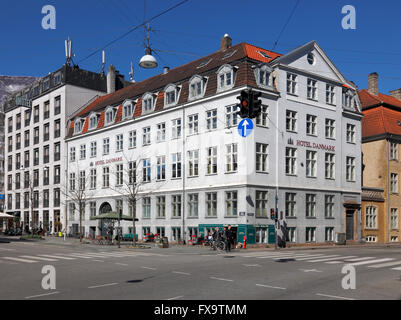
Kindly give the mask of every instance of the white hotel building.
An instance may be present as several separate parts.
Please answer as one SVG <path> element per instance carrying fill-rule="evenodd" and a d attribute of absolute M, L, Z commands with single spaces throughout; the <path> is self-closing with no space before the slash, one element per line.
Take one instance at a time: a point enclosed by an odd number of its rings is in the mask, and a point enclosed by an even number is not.
<path fill-rule="evenodd" d="M 290 228 L 290 241 L 296 243 L 333 241 L 336 233 L 347 233 L 348 239 L 357 240 L 360 235 L 361 153 L 361 114 L 355 86 L 344 78 L 317 44 L 313 41 L 285 55 L 279 54 L 244 43 L 231 46 L 231 39 L 227 36 L 222 39 L 220 50 L 208 56 L 173 69 L 100 98 L 84 108 L 70 119 L 66 141 L 68 156 L 68 188 L 86 187 L 87 198 L 83 223 L 85 234 L 105 234 L 104 225 L 92 217 L 111 211 L 128 215 L 132 212 L 124 188 L 129 170 L 135 167 L 137 171 L 137 182 L 141 185 L 136 208 L 136 232 L 141 240 L 147 233 L 156 233 L 168 237 L 170 241 L 186 240 L 215 228 L 231 224 L 240 240 L 246 235 L 248 243 L 274 243 L 274 221 L 270 219 L 270 209 L 275 208 L 277 199 L 278 211 L 286 217 Z M 240 120 L 236 113 L 237 98 L 241 91 L 249 88 L 262 92 L 263 113 L 255 121 L 254 131 L 246 138 L 240 137 L 237 127 Z M 74 205 L 70 203 L 67 222 L 70 232 L 78 232 L 79 215 Z M 131 222 L 123 222 L 123 233 L 131 232 Z"/>

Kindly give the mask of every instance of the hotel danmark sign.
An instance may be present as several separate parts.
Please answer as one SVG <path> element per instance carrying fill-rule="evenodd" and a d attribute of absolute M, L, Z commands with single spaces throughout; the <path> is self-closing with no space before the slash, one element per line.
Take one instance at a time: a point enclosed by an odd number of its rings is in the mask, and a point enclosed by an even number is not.
<path fill-rule="evenodd" d="M 308 141 L 297 140 L 296 142 L 296 146 L 301 146 L 309 148 L 326 150 L 327 151 L 331 151 L 335 152 L 335 146 L 328 145 L 320 143 L 312 143 Z M 292 139 L 288 139 L 288 144 L 293 145 L 294 145 L 294 141 Z"/>

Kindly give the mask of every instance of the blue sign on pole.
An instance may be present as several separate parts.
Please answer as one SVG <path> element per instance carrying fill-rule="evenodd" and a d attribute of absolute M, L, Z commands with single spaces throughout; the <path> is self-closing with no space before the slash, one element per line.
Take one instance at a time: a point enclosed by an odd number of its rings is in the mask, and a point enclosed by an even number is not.
<path fill-rule="evenodd" d="M 251 133 L 254 127 L 253 122 L 251 119 L 247 118 L 241 121 L 238 126 L 238 132 L 240 136 L 245 137 L 249 136 Z"/>
<path fill-rule="evenodd" d="M 0 194 L 0 200 L 5 200 L 5 195 L 4 194 Z"/>

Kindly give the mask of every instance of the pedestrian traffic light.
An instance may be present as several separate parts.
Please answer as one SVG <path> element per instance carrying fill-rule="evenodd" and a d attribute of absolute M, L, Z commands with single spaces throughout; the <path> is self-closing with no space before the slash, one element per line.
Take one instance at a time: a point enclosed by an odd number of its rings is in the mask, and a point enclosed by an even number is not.
<path fill-rule="evenodd" d="M 275 218 L 275 212 L 274 208 L 271 208 L 270 215 L 272 220 L 276 219 Z"/>
<path fill-rule="evenodd" d="M 261 111 L 261 107 L 262 101 L 260 100 L 261 94 L 261 92 L 252 92 L 251 95 L 251 101 L 250 105 L 249 118 L 254 119 L 252 118 L 256 118 L 260 115 Z"/>
<path fill-rule="evenodd" d="M 242 92 L 241 90 L 241 95 L 236 98 L 240 100 L 239 108 L 240 110 L 238 113 L 241 118 L 248 118 L 249 116 L 250 99 L 250 95 L 248 91 L 244 90 Z"/>

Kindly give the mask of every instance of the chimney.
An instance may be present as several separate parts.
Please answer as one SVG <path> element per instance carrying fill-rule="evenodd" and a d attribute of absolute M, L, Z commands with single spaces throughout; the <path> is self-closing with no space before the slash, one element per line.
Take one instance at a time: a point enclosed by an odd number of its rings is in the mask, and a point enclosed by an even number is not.
<path fill-rule="evenodd" d="M 399 100 L 401 100 L 401 88 L 399 89 L 398 89 L 390 91 L 390 96 L 391 96 Z"/>
<path fill-rule="evenodd" d="M 368 78 L 368 91 L 372 94 L 378 96 L 379 92 L 378 85 L 378 79 L 379 75 L 375 72 L 373 73 L 371 73 Z"/>
<path fill-rule="evenodd" d="M 167 74 L 169 72 L 170 68 L 168 67 L 164 67 L 163 72 L 163 74 Z"/>
<path fill-rule="evenodd" d="M 232 45 L 232 40 L 228 34 L 225 34 L 223 38 L 221 40 L 221 46 L 220 51 L 224 52 L 225 51 L 231 47 Z"/>
<path fill-rule="evenodd" d="M 112 93 L 116 91 L 116 70 L 114 66 L 112 65 L 110 65 L 108 69 L 107 80 L 107 94 Z"/>

